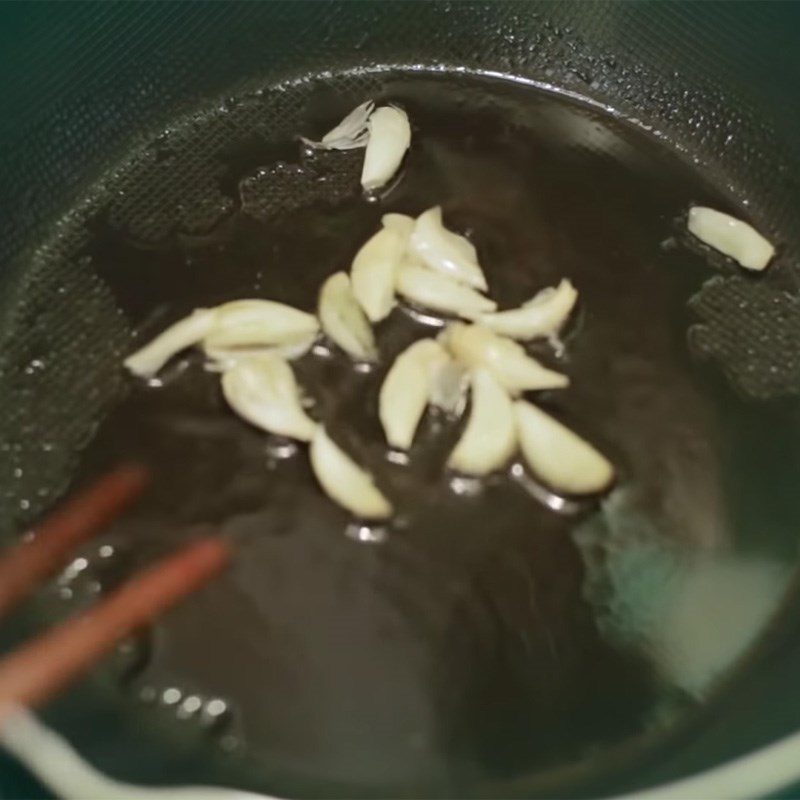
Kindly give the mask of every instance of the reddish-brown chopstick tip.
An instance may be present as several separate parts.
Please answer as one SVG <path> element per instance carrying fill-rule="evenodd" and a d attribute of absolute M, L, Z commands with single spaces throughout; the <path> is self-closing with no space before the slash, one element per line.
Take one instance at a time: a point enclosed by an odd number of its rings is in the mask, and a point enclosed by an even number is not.
<path fill-rule="evenodd" d="M 149 479 L 148 469 L 138 464 L 126 464 L 103 476 L 90 486 L 68 499 L 51 515 L 35 528 L 34 537 L 11 548 L 0 558 L 0 616 L 5 614 L 34 589 L 40 582 L 60 567 L 75 548 L 94 535 L 123 512 L 141 494 Z"/>
<path fill-rule="evenodd" d="M 136 575 L 97 606 L 51 630 L 0 661 L 0 710 L 18 705 L 35 706 L 44 702 L 87 670 L 119 641 L 155 618 L 181 598 L 198 588 L 221 570 L 230 559 L 231 551 L 227 543 L 214 537 L 196 541 Z"/>
<path fill-rule="evenodd" d="M 221 570 L 229 561 L 231 553 L 229 545 L 223 540 L 216 537 L 207 537 L 193 542 L 178 552 L 163 559 L 134 577 L 119 590 L 117 594 L 129 593 L 133 601 L 146 591 L 159 595 L 163 594 L 164 604 L 188 592 Z"/>

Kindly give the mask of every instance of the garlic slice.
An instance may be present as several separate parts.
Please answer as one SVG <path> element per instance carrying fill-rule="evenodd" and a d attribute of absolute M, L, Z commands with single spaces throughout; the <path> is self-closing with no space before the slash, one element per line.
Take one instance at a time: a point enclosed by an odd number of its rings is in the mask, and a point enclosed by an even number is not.
<path fill-rule="evenodd" d="M 766 268 L 775 253 L 775 247 L 751 226 L 745 222 L 710 208 L 697 206 L 690 208 L 688 216 L 688 230 L 706 244 L 737 261 L 744 268 L 760 271 Z"/>
<path fill-rule="evenodd" d="M 441 274 L 411 262 L 406 261 L 399 267 L 397 279 L 397 291 L 407 299 L 429 309 L 470 319 L 495 310 L 496 303 L 473 289 Z"/>
<path fill-rule="evenodd" d="M 414 229 L 415 221 L 413 217 L 404 214 L 392 212 L 382 215 L 382 225 L 387 228 L 392 228 L 405 237 L 406 241 L 410 237 Z"/>
<path fill-rule="evenodd" d="M 362 187 L 367 191 L 378 189 L 387 183 L 397 171 L 410 144 L 411 132 L 408 116 L 403 110 L 393 106 L 384 106 L 373 111 L 368 120 L 368 138 L 361 176 Z"/>
<path fill-rule="evenodd" d="M 471 373 L 471 390 L 472 406 L 469 419 L 462 435 L 448 461 L 449 467 L 470 475 L 485 475 L 503 466 L 515 452 L 517 444 L 517 434 L 512 402 L 505 390 L 488 370 L 477 368 Z"/>
<path fill-rule="evenodd" d="M 222 304 L 215 308 L 216 315 L 214 328 L 205 339 L 213 346 L 222 347 L 232 346 L 237 347 L 259 345 L 278 345 L 316 334 L 319 329 L 319 323 L 314 315 L 280 302 L 260 299 L 243 299 Z"/>
<path fill-rule="evenodd" d="M 369 520 L 386 519 L 393 513 L 392 506 L 375 485 L 371 475 L 359 466 L 330 439 L 323 425 L 318 425 L 311 441 L 310 452 L 310 459 L 313 471 L 318 481 L 329 497 L 361 519 Z"/>
<path fill-rule="evenodd" d="M 179 352 L 200 342 L 213 328 L 216 313 L 214 309 L 199 309 L 175 323 L 142 348 L 123 361 L 125 367 L 136 376 L 151 377 L 159 371 L 167 361 Z"/>
<path fill-rule="evenodd" d="M 350 279 L 354 296 L 371 322 L 381 321 L 388 315 L 395 304 L 394 296 L 395 292 L 396 273 L 406 248 L 406 237 L 392 228 L 384 227 L 368 240 L 357 253 L 352 263 Z"/>
<path fill-rule="evenodd" d="M 260 355 L 239 361 L 229 370 L 223 374 L 221 382 L 224 396 L 231 408 L 241 417 L 252 424 L 268 432 L 293 438 L 302 441 L 311 441 L 316 425 L 307 415 L 302 407 L 300 393 L 292 370 L 286 361 L 275 355 Z"/>
<path fill-rule="evenodd" d="M 524 401 L 516 401 L 515 407 L 518 435 L 524 459 L 534 474 L 553 490 L 573 495 L 599 492 L 608 487 L 614 478 L 613 466 L 602 454 L 571 430 L 532 404 Z"/>
<path fill-rule="evenodd" d="M 515 309 L 482 315 L 478 321 L 498 334 L 520 340 L 525 340 L 552 335 L 558 332 L 567 319 L 577 300 L 578 294 L 571 282 L 563 278 L 557 287 L 549 287 L 542 290 L 531 299 Z"/>
<path fill-rule="evenodd" d="M 484 326 L 476 324 L 451 323 L 441 335 L 440 340 L 456 359 L 469 367 L 483 367 L 490 371 L 506 390 L 514 395 L 527 391 L 563 388 L 569 384 L 569 377 L 547 368 L 526 353 L 522 346 L 510 339 L 498 335 Z"/>
<path fill-rule="evenodd" d="M 419 422 L 432 395 L 432 389 L 436 369 L 450 361 L 450 357 L 441 345 L 434 339 L 422 339 L 409 346 L 396 358 L 381 386 L 379 397 L 379 415 L 388 443 L 393 447 L 405 450 L 411 446 Z"/>
<path fill-rule="evenodd" d="M 304 143 L 315 148 L 324 149 L 349 150 L 366 146 L 369 136 L 367 122 L 374 109 L 374 102 L 370 100 L 361 104 L 354 109 L 336 126 L 323 136 L 322 140 L 318 142 L 301 137 Z"/>
<path fill-rule="evenodd" d="M 327 278 L 320 291 L 318 309 L 319 317 L 323 330 L 333 341 L 354 358 L 367 361 L 375 360 L 378 355 L 371 326 L 354 295 L 348 275 L 341 271 Z"/>
<path fill-rule="evenodd" d="M 426 266 L 455 280 L 482 291 L 488 290 L 487 283 L 477 259 L 477 253 L 474 247 L 466 238 L 448 230 L 443 224 L 441 206 L 435 206 L 421 214 L 416 220 L 410 240 L 410 249 Z"/>
<path fill-rule="evenodd" d="M 430 394 L 430 404 L 453 416 L 460 416 L 466 405 L 466 400 L 469 383 L 469 372 L 463 365 L 456 361 L 445 351 L 448 359 L 436 363 L 432 368 Z"/>
<path fill-rule="evenodd" d="M 300 343 L 314 337 L 320 328 L 315 316 L 281 303 L 258 299 L 245 299 L 230 302 L 208 309 L 199 309 L 170 327 L 144 347 L 125 360 L 124 365 L 135 374 L 146 377 L 153 376 L 173 356 L 183 349 L 202 342 L 206 351 L 218 351 L 222 349 L 290 345 L 299 347 Z"/>
<path fill-rule="evenodd" d="M 203 349 L 206 356 L 215 367 L 223 371 L 232 368 L 240 361 L 259 356 L 274 355 L 287 360 L 293 360 L 302 356 L 311 348 L 317 337 L 315 333 L 280 345 L 266 346 L 251 345 L 243 346 L 217 346 L 209 343 L 207 338 L 203 343 Z"/>

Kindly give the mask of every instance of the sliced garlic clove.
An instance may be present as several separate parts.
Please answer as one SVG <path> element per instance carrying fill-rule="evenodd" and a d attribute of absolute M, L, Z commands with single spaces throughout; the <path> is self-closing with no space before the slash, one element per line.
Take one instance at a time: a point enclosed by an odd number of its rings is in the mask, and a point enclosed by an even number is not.
<path fill-rule="evenodd" d="M 320 328 L 316 317 L 284 304 L 260 299 L 246 299 L 226 303 L 211 309 L 198 309 L 193 314 L 170 327 L 142 349 L 128 358 L 124 363 L 129 370 L 140 376 L 152 376 L 176 353 L 202 341 L 205 347 L 214 350 L 222 348 L 256 347 L 278 345 L 296 345 L 315 335 Z"/>
<path fill-rule="evenodd" d="M 514 395 L 527 391 L 563 388 L 569 384 L 569 377 L 547 368 L 526 353 L 522 346 L 510 339 L 498 335 L 482 325 L 469 325 L 462 323 L 453 323 L 440 335 L 440 340 L 448 349 L 456 360 L 471 368 L 483 367 L 489 370 L 507 391 Z"/>
<path fill-rule="evenodd" d="M 382 226 L 395 230 L 403 236 L 407 242 L 414 230 L 415 221 L 413 217 L 404 214 L 396 213 L 387 213 L 382 216 Z"/>
<path fill-rule="evenodd" d="M 377 322 L 388 316 L 395 303 L 395 293 L 396 273 L 406 248 L 406 239 L 401 233 L 385 226 L 364 244 L 353 260 L 350 277 L 353 294 L 370 321 Z"/>
<path fill-rule="evenodd" d="M 424 264 L 433 270 L 461 283 L 483 291 L 487 290 L 487 282 L 477 260 L 477 254 L 473 245 L 464 237 L 449 231 L 443 224 L 441 206 L 436 206 L 424 212 L 417 218 L 410 240 L 410 249 Z"/>
<path fill-rule="evenodd" d="M 431 397 L 432 380 L 436 367 L 451 360 L 441 344 L 432 339 L 422 339 L 412 344 L 396 358 L 381 386 L 379 397 L 379 415 L 388 443 L 393 447 L 406 450 L 410 447 L 420 420 Z"/>
<path fill-rule="evenodd" d="M 286 361 L 275 355 L 260 355 L 241 360 L 223 374 L 221 382 L 224 396 L 231 408 L 241 417 L 252 424 L 268 432 L 304 441 L 310 441 L 317 426 L 304 411 L 298 386 L 291 368 Z"/>
<path fill-rule="evenodd" d="M 216 316 L 214 328 L 206 338 L 214 347 L 235 347 L 280 345 L 316 334 L 319 330 L 319 323 L 314 315 L 275 301 L 256 299 L 245 299 L 226 303 L 216 307 Z"/>
<path fill-rule="evenodd" d="M 343 272 L 338 272 L 328 278 L 322 286 L 319 297 L 318 312 L 323 331 L 339 346 L 354 358 L 366 361 L 374 361 L 378 355 L 371 326 L 354 295 L 348 275 Z"/>
<path fill-rule="evenodd" d="M 374 109 L 374 101 L 368 100 L 358 106 L 354 109 L 335 127 L 323 136 L 322 142 L 328 145 L 342 139 L 355 139 L 362 133 L 366 131 L 368 120 Z"/>
<path fill-rule="evenodd" d="M 519 308 L 482 315 L 478 322 L 498 334 L 520 340 L 527 340 L 539 337 L 546 337 L 557 333 L 568 318 L 577 300 L 578 294 L 571 282 L 567 279 L 563 279 L 558 286 L 544 289 Z"/>
<path fill-rule="evenodd" d="M 430 403 L 451 416 L 460 416 L 464 411 L 469 383 L 469 372 L 463 365 L 456 361 L 445 352 L 447 358 L 432 365 L 431 372 Z"/>
<path fill-rule="evenodd" d="M 203 341 L 203 349 L 206 356 L 217 367 L 222 370 L 230 369 L 240 361 L 259 356 L 274 355 L 287 360 L 293 360 L 301 357 L 309 350 L 317 338 L 316 333 L 280 345 L 266 346 L 249 345 L 245 346 L 216 346 L 212 340 L 207 339 Z"/>
<path fill-rule="evenodd" d="M 305 353 L 313 343 L 319 330 L 319 324 L 315 316 L 281 303 L 263 300 L 238 300 L 218 306 L 215 325 L 203 341 L 203 348 L 207 357 L 221 365 L 229 365 L 239 359 L 252 355 L 273 353 L 288 358 L 295 358 Z"/>
<path fill-rule="evenodd" d="M 706 244 L 737 261 L 744 268 L 760 271 L 766 268 L 775 253 L 775 247 L 751 226 L 747 223 L 724 213 L 705 207 L 693 207 L 689 210 L 688 221 L 688 230 Z"/>
<path fill-rule="evenodd" d="M 477 368 L 471 373 L 471 400 L 472 406 L 468 422 L 461 437 L 449 458 L 448 465 L 454 469 L 470 475 L 485 475 L 502 467 L 514 454 L 517 444 L 517 434 L 512 402 L 504 388 L 488 370 Z"/>
<path fill-rule="evenodd" d="M 484 313 L 496 310 L 496 303 L 473 289 L 432 270 L 409 262 L 403 262 L 398 271 L 396 290 L 407 299 L 426 308 L 467 319 L 472 319 Z"/>
<path fill-rule="evenodd" d="M 159 371 L 167 361 L 179 352 L 200 342 L 213 328 L 216 317 L 216 309 L 199 309 L 175 323 L 142 348 L 123 361 L 125 367 L 134 374 L 141 377 L 151 377 Z"/>
<path fill-rule="evenodd" d="M 575 495 L 600 492 L 610 485 L 614 477 L 613 465 L 591 445 L 568 428 L 532 404 L 524 401 L 516 401 L 515 408 L 518 435 L 523 455 L 531 471 L 554 491 Z"/>
<path fill-rule="evenodd" d="M 330 439 L 323 425 L 318 425 L 311 441 L 310 452 L 310 459 L 313 471 L 319 483 L 331 499 L 361 519 L 369 520 L 386 519 L 393 513 L 392 506 L 375 485 L 371 475 L 357 464 Z"/>
<path fill-rule="evenodd" d="M 375 190 L 385 185 L 396 173 L 410 144 L 411 130 L 407 114 L 402 109 L 392 106 L 385 106 L 377 109 L 370 115 L 368 123 L 369 134 L 361 176 L 361 185 L 367 191 Z"/>
<path fill-rule="evenodd" d="M 272 349 L 276 347 L 288 347 L 290 352 L 300 344 L 313 341 L 317 334 L 313 333 L 286 335 L 277 336 L 274 324 L 268 320 L 263 322 L 251 322 L 224 328 L 213 328 L 203 341 L 203 348 L 207 355 L 217 352 L 226 352 L 233 353 L 237 351 Z"/>
<path fill-rule="evenodd" d="M 304 143 L 315 148 L 324 149 L 349 150 L 366 146 L 369 135 L 368 130 L 368 120 L 374 109 L 374 102 L 369 100 L 356 107 L 336 126 L 323 136 L 322 140 L 318 142 L 301 137 Z"/>

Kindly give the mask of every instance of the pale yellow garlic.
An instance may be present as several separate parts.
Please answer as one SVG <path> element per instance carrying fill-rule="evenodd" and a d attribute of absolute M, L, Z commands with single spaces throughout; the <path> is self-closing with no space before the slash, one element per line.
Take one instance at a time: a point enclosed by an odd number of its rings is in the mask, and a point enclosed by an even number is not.
<path fill-rule="evenodd" d="M 318 333 L 319 323 L 315 316 L 279 302 L 257 299 L 246 299 L 229 302 L 216 307 L 215 325 L 201 343 L 205 354 L 218 367 L 228 367 L 245 356 L 274 353 L 285 358 L 296 358 L 304 354 L 311 347 Z"/>
<path fill-rule="evenodd" d="M 476 476 L 485 475 L 504 466 L 515 452 L 517 445 L 517 435 L 512 402 L 506 391 L 488 370 L 479 368 L 471 372 L 471 409 L 469 419 L 460 439 L 450 456 L 448 465 L 457 471 Z"/>
<path fill-rule="evenodd" d="M 202 342 L 203 350 L 210 363 L 208 366 L 223 371 L 231 368 L 238 362 L 255 356 L 270 355 L 275 355 L 287 360 L 293 360 L 302 356 L 311 348 L 317 337 L 315 333 L 280 345 L 267 346 L 252 345 L 238 346 L 234 345 L 218 346 L 211 340 L 207 339 Z"/>
<path fill-rule="evenodd" d="M 367 142 L 361 177 L 362 187 L 369 192 L 385 185 L 396 173 L 410 144 L 411 130 L 407 114 L 403 110 L 393 106 L 384 106 L 373 111 L 368 120 L 369 137 Z"/>
<path fill-rule="evenodd" d="M 776 252 L 774 246 L 749 224 L 727 214 L 705 207 L 693 207 L 689 210 L 688 221 L 688 229 L 692 234 L 711 247 L 734 259 L 745 268 L 758 271 L 765 269 Z"/>
<path fill-rule="evenodd" d="M 373 332 L 368 320 L 354 295 L 348 275 L 343 272 L 338 272 L 328 278 L 320 290 L 318 312 L 322 328 L 328 337 L 355 359 L 370 361 L 377 359 L 377 352 Z"/>
<path fill-rule="evenodd" d="M 382 215 L 382 225 L 387 228 L 391 228 L 404 236 L 407 241 L 414 229 L 415 221 L 413 217 L 404 214 L 392 212 Z"/>
<path fill-rule="evenodd" d="M 441 206 L 435 206 L 421 214 L 416 221 L 410 239 L 410 251 L 429 268 L 463 284 L 482 291 L 487 290 L 487 281 L 478 263 L 476 249 L 466 238 L 448 230 L 443 224 Z"/>
<path fill-rule="evenodd" d="M 388 443 L 393 447 L 406 450 L 411 446 L 417 427 L 426 407 L 432 398 L 432 392 L 437 370 L 444 364 L 450 361 L 450 357 L 441 345 L 433 339 L 422 339 L 412 344 L 396 358 L 381 387 L 379 397 L 379 415 Z"/>
<path fill-rule="evenodd" d="M 254 348 L 288 347 L 287 352 L 296 351 L 307 342 L 309 347 L 319 328 L 317 317 L 282 303 L 258 299 L 244 299 L 223 304 L 210 309 L 199 309 L 166 330 L 147 345 L 124 361 L 124 365 L 135 374 L 148 377 L 153 375 L 174 355 L 186 348 L 202 342 L 205 351 L 217 353 L 238 348 Z"/>
<path fill-rule="evenodd" d="M 356 255 L 352 263 L 350 277 L 353 294 L 368 318 L 373 323 L 383 320 L 395 305 L 395 287 L 397 271 L 406 249 L 406 237 L 396 230 L 389 227 L 383 227 L 363 245 Z"/>
<path fill-rule="evenodd" d="M 516 401 L 515 408 L 518 436 L 524 458 L 531 471 L 545 484 L 555 491 L 573 495 L 594 493 L 606 489 L 614 479 L 614 470 L 609 460 L 578 435 L 546 413 L 532 404 L 524 401 Z"/>
<path fill-rule="evenodd" d="M 199 309 L 175 323 L 142 348 L 123 361 L 125 367 L 134 374 L 141 377 L 151 377 L 157 373 L 169 359 L 181 351 L 198 343 L 213 329 L 216 313 L 214 309 Z"/>
<path fill-rule="evenodd" d="M 304 143 L 313 147 L 323 149 L 349 150 L 366 146 L 369 135 L 368 130 L 368 120 L 374 109 L 374 102 L 370 100 L 361 104 L 354 109 L 337 125 L 322 137 L 322 141 L 314 141 L 301 137 Z"/>
<path fill-rule="evenodd" d="M 377 520 L 389 518 L 393 512 L 392 506 L 376 486 L 371 475 L 356 463 L 337 445 L 329 437 L 323 425 L 318 425 L 311 441 L 310 452 L 310 459 L 313 471 L 319 483 L 330 498 L 360 519 L 369 520 Z"/>
<path fill-rule="evenodd" d="M 405 298 L 426 308 L 471 320 L 483 313 L 495 311 L 496 303 L 471 288 L 432 270 L 411 262 L 403 262 L 398 271 L 396 290 Z"/>
<path fill-rule="evenodd" d="M 232 368 L 224 373 L 221 381 L 224 396 L 231 408 L 242 418 L 265 431 L 303 441 L 311 441 L 316 425 L 304 411 L 298 386 L 291 368 L 286 361 L 275 355 L 259 355 L 238 361 Z"/>
<path fill-rule="evenodd" d="M 526 340 L 556 334 L 567 320 L 577 300 L 578 294 L 571 282 L 564 278 L 557 287 L 550 287 L 542 290 L 531 299 L 518 308 L 482 315 L 478 321 L 498 334 L 519 340 Z"/>
<path fill-rule="evenodd" d="M 221 304 L 214 309 L 216 314 L 214 328 L 207 338 L 211 339 L 214 346 L 229 346 L 278 345 L 315 334 L 319 331 L 319 323 L 314 315 L 280 302 L 260 299 L 243 299 Z"/>
<path fill-rule="evenodd" d="M 570 384 L 567 376 L 549 369 L 527 354 L 519 344 L 505 337 L 500 336 L 482 325 L 469 325 L 457 322 L 450 324 L 439 338 L 456 360 L 471 368 L 482 367 L 490 371 L 506 390 L 514 395 L 527 391 L 563 388 Z"/>
<path fill-rule="evenodd" d="M 437 362 L 433 367 L 431 373 L 430 404 L 440 409 L 448 414 L 457 416 L 462 413 L 466 404 L 466 398 L 469 382 L 469 371 L 461 364 L 454 359 L 445 351 L 447 356 L 446 360 Z"/>

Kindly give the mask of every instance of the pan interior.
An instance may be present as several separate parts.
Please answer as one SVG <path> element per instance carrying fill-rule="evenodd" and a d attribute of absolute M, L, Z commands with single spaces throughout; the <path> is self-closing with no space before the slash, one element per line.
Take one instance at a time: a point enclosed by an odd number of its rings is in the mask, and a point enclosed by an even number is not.
<path fill-rule="evenodd" d="M 15 473 L 5 496 L 20 526 L 72 483 L 79 483 L 122 459 L 138 458 L 153 467 L 154 487 L 136 509 L 87 550 L 46 592 L 39 609 L 50 618 L 81 607 L 144 562 L 208 527 L 236 540 L 237 561 L 226 575 L 118 652 L 91 684 L 157 742 L 192 751 L 183 775 L 168 775 L 157 749 L 135 764 L 85 731 L 67 730 L 98 763 L 137 780 L 143 771 L 180 780 L 205 768 L 212 778 L 290 794 L 384 795 L 388 792 L 479 792 L 508 779 L 525 779 L 531 791 L 578 785 L 590 775 L 618 768 L 695 724 L 779 608 L 794 567 L 797 544 L 788 536 L 800 502 L 785 476 L 798 467 L 797 405 L 791 400 L 756 401 L 697 355 L 698 291 L 745 278 L 688 241 L 684 229 L 688 205 L 704 204 L 750 219 L 755 215 L 668 146 L 598 107 L 529 86 L 485 78 L 391 72 L 326 76 L 230 99 L 175 124 L 131 154 L 39 250 L 19 296 L 18 334 L 8 338 L 1 381 L 21 401 L 13 432 L 3 440 Z M 377 328 L 381 367 L 363 375 L 340 353 L 311 353 L 296 363 L 298 377 L 336 438 L 397 493 L 401 514 L 381 542 L 368 542 L 314 485 L 304 448 L 261 434 L 229 414 L 218 381 L 192 353 L 171 364 L 154 387 L 124 377 L 119 362 L 136 345 L 192 309 L 242 297 L 267 297 L 313 311 L 320 282 L 348 264 L 388 210 L 414 214 L 441 203 L 448 223 L 475 241 L 495 299 L 508 308 L 568 276 L 580 291 L 580 310 L 566 332 L 564 355 L 538 343 L 532 352 L 571 375 L 572 387 L 536 399 L 593 441 L 616 462 L 620 480 L 607 499 L 553 510 L 505 474 L 477 486 L 455 482 L 443 467 L 459 429 L 427 415 L 407 466 L 387 460 L 376 412 L 378 386 L 394 356 L 415 338 L 436 333 L 401 307 Z M 402 104 L 414 124 L 413 142 L 398 184 L 378 202 L 365 203 L 358 186 L 361 154 L 304 151 L 296 134 L 318 136 L 367 95 Z"/>

